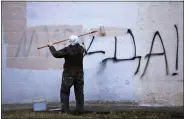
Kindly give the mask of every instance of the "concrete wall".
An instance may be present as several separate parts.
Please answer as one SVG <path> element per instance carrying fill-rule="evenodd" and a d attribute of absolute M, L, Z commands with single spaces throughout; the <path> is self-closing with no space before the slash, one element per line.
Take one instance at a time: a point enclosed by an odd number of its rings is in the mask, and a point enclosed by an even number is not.
<path fill-rule="evenodd" d="M 93 28 L 97 28 L 101 25 L 105 26 L 106 32 L 106 36 L 102 37 L 97 34 L 82 37 L 80 42 L 84 41 L 85 47 L 88 48 L 93 36 L 96 36 L 88 51 L 89 55 L 85 56 L 84 61 L 85 83 L 84 92 L 86 101 L 93 100 L 125 101 L 126 100 L 139 102 L 140 105 L 149 105 L 154 106 L 156 105 L 179 106 L 183 105 L 183 15 L 183 3 L 177 2 L 117 2 L 113 3 L 109 2 L 94 2 L 90 3 L 84 2 L 26 2 L 3 2 L 2 6 L 3 36 L 2 40 L 3 44 L 2 87 L 2 99 L 3 103 L 23 103 L 32 102 L 32 99 L 45 98 L 50 102 L 59 101 L 59 93 L 62 74 L 62 65 L 65 61 L 55 59 L 50 55 L 47 48 L 40 50 L 35 49 L 42 44 L 46 44 L 48 40 L 53 41 L 66 38 L 72 34 L 80 34 Z M 67 46 L 67 42 L 62 44 L 56 45 L 57 49 Z M 70 101 L 75 100 L 72 87 Z"/>

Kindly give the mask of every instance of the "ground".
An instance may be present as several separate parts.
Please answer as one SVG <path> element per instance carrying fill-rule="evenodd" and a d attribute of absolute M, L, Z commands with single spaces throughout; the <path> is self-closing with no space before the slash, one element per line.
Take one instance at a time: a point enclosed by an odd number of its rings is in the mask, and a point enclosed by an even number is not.
<path fill-rule="evenodd" d="M 48 111 L 42 112 L 34 112 L 32 108 L 32 104 L 3 104 L 2 107 L 2 118 L 33 118 L 31 119 L 40 118 L 47 118 L 51 119 L 58 118 L 122 118 L 126 119 L 131 118 L 142 118 L 140 119 L 147 118 L 156 118 L 171 119 L 173 118 L 178 119 L 182 119 L 184 118 L 183 111 L 183 107 L 142 107 L 137 104 L 133 103 L 106 103 L 99 103 L 95 102 L 97 103 L 85 103 L 85 114 L 81 115 L 75 115 L 71 113 L 69 114 L 60 114 L 56 111 L 49 112 L 50 109 L 55 109 L 59 107 L 60 107 L 60 103 L 48 103 Z M 75 109 L 75 104 L 71 104 L 70 110 L 73 112 Z"/>
<path fill-rule="evenodd" d="M 13 111 L 6 111 L 2 112 L 2 118 L 35 118 L 68 118 L 164 118 L 166 119 L 177 118 L 177 114 L 178 116 L 179 114 L 171 112 L 158 112 L 142 111 L 138 111 L 132 110 L 121 112 L 105 114 L 101 113 L 102 114 L 94 113 L 86 113 L 82 115 L 66 114 L 60 114 L 57 112 L 34 112 L 31 110 L 15 110 Z"/>

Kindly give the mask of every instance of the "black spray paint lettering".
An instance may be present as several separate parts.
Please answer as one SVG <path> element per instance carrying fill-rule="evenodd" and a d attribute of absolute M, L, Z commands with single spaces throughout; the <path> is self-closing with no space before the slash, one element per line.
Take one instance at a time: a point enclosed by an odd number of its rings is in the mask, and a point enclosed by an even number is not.
<path fill-rule="evenodd" d="M 89 46 L 87 49 L 86 51 L 85 49 L 85 55 L 89 55 L 97 53 L 101 53 L 105 54 L 105 51 L 96 51 L 90 52 L 88 53 L 89 50 L 95 38 L 95 36 L 93 36 Z"/>
<path fill-rule="evenodd" d="M 145 68 L 144 69 L 143 74 L 140 76 L 143 77 L 145 73 L 149 63 L 151 57 L 154 56 L 163 56 L 164 54 L 165 63 L 166 71 L 166 75 L 168 75 L 169 74 L 168 63 L 165 49 L 163 41 L 161 36 L 159 32 L 157 31 L 156 31 L 153 37 L 152 44 L 151 45 L 150 52 L 144 57 L 147 58 L 148 57 Z M 160 40 L 162 45 L 163 51 L 162 53 L 152 53 L 153 47 L 156 37 L 157 36 L 158 36 Z"/>
<path fill-rule="evenodd" d="M 176 61 L 175 68 L 177 72 L 178 69 L 178 56 L 179 42 L 179 36 L 178 29 L 176 25 L 174 25 L 174 26 L 176 30 L 177 40 L 176 53 Z M 171 74 L 174 76 L 178 74 L 176 73 Z"/>
<path fill-rule="evenodd" d="M 117 48 L 116 49 L 117 45 L 117 38 L 115 36 L 115 46 L 114 53 L 114 57 L 110 57 L 103 60 L 102 59 L 102 63 L 106 63 L 107 60 L 110 60 L 117 61 L 116 54 L 117 50 L 116 52 Z"/>
<path fill-rule="evenodd" d="M 138 64 L 137 69 L 134 74 L 137 74 L 139 70 L 140 66 L 141 56 L 136 56 L 136 46 L 134 37 L 131 30 L 130 29 L 126 32 L 130 34 L 133 40 L 134 46 L 134 56 L 132 58 L 124 59 L 118 59 L 117 56 L 117 37 L 115 37 L 115 46 L 114 53 L 114 57 L 107 58 L 103 60 L 102 59 L 102 63 L 104 63 L 108 60 L 113 60 L 115 62 L 123 61 L 134 60 L 137 58 L 139 59 L 139 63 Z M 91 54 L 96 53 L 106 53 L 103 51 L 94 51 L 96 52 L 92 52 Z M 95 37 L 93 37 L 91 42 L 87 50 L 88 51 L 93 42 L 94 38 Z"/>
<path fill-rule="evenodd" d="M 140 66 L 140 64 L 142 56 L 137 56 L 136 52 L 137 54 L 136 49 L 136 45 L 134 36 L 130 28 L 129 30 L 128 28 L 127 33 L 131 35 L 134 45 L 134 56 L 133 57 L 128 59 L 124 59 L 124 61 L 129 60 L 133 60 L 138 59 L 139 60 L 137 68 L 134 74 L 135 75 L 139 72 Z"/>
<path fill-rule="evenodd" d="M 133 57 L 125 59 L 118 59 L 117 56 L 117 37 L 115 37 L 115 48 L 114 57 L 112 58 L 107 58 L 103 60 L 102 59 L 102 63 L 108 60 L 113 60 L 114 62 L 125 61 L 133 60 L 138 59 L 139 60 L 137 68 L 134 74 L 135 76 L 137 74 L 140 68 L 140 66 L 141 56 L 136 56 L 136 45 L 133 33 L 132 32 L 129 28 L 127 31 L 127 33 L 131 35 L 133 41 L 134 47 L 134 53 Z"/>
<path fill-rule="evenodd" d="M 166 71 L 166 75 L 168 75 L 169 74 L 168 63 L 167 57 L 163 41 L 161 36 L 159 32 L 157 31 L 156 31 L 153 37 L 151 46 L 150 51 L 145 57 L 146 58 L 148 58 L 142 75 L 140 76 L 143 77 L 145 75 L 150 59 L 152 56 L 164 56 L 165 62 Z M 116 55 L 117 49 L 117 37 L 115 37 L 115 42 L 114 57 L 107 58 L 103 60 L 102 59 L 102 63 L 104 63 L 108 60 L 113 60 L 114 62 L 123 61 L 132 60 L 139 59 L 139 60 L 138 64 L 137 69 L 134 74 L 135 75 L 139 72 L 140 66 L 140 64 L 142 56 L 137 56 L 136 53 L 136 45 L 133 33 L 132 32 L 129 28 L 127 32 L 127 33 L 131 35 L 134 45 L 134 56 L 132 58 L 124 59 L 118 59 Z M 162 53 L 152 53 L 153 46 L 156 36 L 158 36 L 160 40 L 162 45 L 163 51 Z M 176 56 L 176 70 L 178 70 L 178 53 L 179 45 L 178 47 L 179 42 L 179 38 L 177 26 L 175 24 L 175 28 L 177 33 L 177 41 Z M 87 51 L 88 51 L 93 42 L 94 38 L 94 36 L 93 36 L 92 40 L 89 46 Z M 173 73 L 172 76 L 177 75 L 177 73 Z M 102 54 L 102 51 L 95 51 L 97 52 L 101 52 Z M 94 52 L 90 53 L 93 54 L 93 53 Z M 105 53 L 104 50 L 103 52 Z"/>

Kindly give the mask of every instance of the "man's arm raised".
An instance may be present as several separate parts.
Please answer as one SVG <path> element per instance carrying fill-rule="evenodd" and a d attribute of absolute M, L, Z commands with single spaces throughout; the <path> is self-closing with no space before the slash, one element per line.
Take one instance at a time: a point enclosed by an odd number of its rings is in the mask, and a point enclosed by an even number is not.
<path fill-rule="evenodd" d="M 54 56 L 52 57 L 59 58 L 63 58 L 67 56 L 67 52 L 66 48 L 64 48 L 62 49 L 57 51 L 53 45 L 51 44 L 53 43 L 49 43 L 48 46 L 52 55 Z"/>

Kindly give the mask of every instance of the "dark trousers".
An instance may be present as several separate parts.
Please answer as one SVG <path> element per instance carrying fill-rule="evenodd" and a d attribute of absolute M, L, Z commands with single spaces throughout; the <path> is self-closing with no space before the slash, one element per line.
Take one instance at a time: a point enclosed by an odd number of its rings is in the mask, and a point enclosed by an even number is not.
<path fill-rule="evenodd" d="M 75 97 L 76 103 L 76 111 L 79 112 L 83 112 L 84 110 L 84 96 L 83 92 L 84 82 L 83 77 L 69 77 L 63 76 L 62 81 L 60 94 L 61 102 L 61 107 L 63 112 L 69 112 L 69 102 L 70 90 L 72 86 L 73 84 L 74 86 Z"/>

